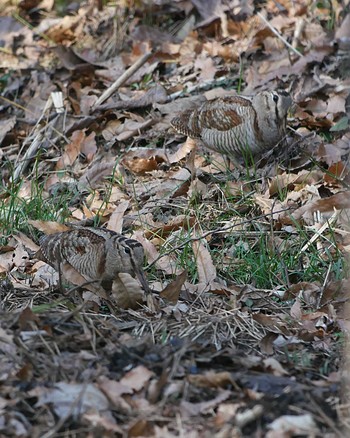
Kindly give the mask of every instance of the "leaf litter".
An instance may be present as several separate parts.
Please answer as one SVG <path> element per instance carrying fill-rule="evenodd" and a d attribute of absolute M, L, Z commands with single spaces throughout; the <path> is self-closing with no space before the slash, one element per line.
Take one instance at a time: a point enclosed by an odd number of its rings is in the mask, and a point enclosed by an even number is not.
<path fill-rule="evenodd" d="M 349 282 L 346 275 L 349 246 L 349 14 L 344 4 L 296 4 L 266 2 L 259 11 L 254 3 L 191 1 L 179 3 L 119 2 L 117 7 L 99 2 L 22 2 L 17 6 L 6 0 L 0 7 L 1 58 L 0 155 L 1 182 L 0 203 L 1 244 L 0 251 L 0 434 L 4 436 L 152 436 L 156 437 L 297 436 L 347 436 L 349 429 L 348 335 L 349 331 Z M 176 113 L 199 105 L 207 98 L 241 92 L 248 95 L 263 89 L 288 88 L 296 105 L 289 115 L 288 149 L 276 160 L 274 150 L 243 175 L 219 156 L 171 131 L 169 122 Z M 73 285 L 61 291 L 59 273 L 35 258 L 39 236 L 65 230 L 74 225 L 103 226 L 138 240 L 145 248 L 149 286 L 155 293 L 146 296 L 137 279 L 122 273 L 113 281 L 111 304 L 76 271 L 65 265 L 63 271 Z"/>

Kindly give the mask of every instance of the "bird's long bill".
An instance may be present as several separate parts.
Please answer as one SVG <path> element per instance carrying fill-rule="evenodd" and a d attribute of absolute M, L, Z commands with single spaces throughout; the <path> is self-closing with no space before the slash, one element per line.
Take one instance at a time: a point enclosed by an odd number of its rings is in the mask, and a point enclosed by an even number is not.
<path fill-rule="evenodd" d="M 141 269 L 135 269 L 136 275 L 146 293 L 151 293 L 151 290 L 148 284 L 146 277 L 144 273 Z"/>

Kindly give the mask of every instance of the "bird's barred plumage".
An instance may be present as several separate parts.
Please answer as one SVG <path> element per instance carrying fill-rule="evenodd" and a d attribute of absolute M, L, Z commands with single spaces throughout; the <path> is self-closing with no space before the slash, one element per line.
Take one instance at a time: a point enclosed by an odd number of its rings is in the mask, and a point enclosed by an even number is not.
<path fill-rule="evenodd" d="M 286 116 L 292 101 L 286 92 L 264 91 L 251 98 L 240 96 L 234 96 L 219 98 L 206 102 L 194 110 L 187 110 L 175 117 L 171 122 L 172 126 L 179 132 L 193 138 L 199 138 L 210 149 L 227 155 L 242 162 L 247 154 L 254 157 L 263 152 L 272 148 L 284 138 L 286 131 Z"/>
<path fill-rule="evenodd" d="M 44 236 L 40 240 L 40 249 L 37 254 L 37 258 L 41 259 L 49 264 L 59 272 L 63 263 L 67 263 L 71 266 L 88 281 L 98 281 L 104 284 L 110 284 L 116 278 L 119 273 L 126 273 L 144 280 L 142 268 L 144 257 L 144 250 L 141 244 L 137 240 L 131 239 L 110 230 L 101 228 L 77 227 L 71 230 Z"/>

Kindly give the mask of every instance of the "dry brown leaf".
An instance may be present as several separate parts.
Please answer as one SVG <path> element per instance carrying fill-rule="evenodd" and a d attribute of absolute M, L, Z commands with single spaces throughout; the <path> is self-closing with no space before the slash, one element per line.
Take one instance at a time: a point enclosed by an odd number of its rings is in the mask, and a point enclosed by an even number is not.
<path fill-rule="evenodd" d="M 107 410 L 109 406 L 108 400 L 104 394 L 91 383 L 71 383 L 62 381 L 55 384 L 53 388 L 38 388 L 38 400 L 35 406 L 40 407 L 48 404 L 52 404 L 53 409 L 58 417 L 66 419 L 71 415 L 77 418 L 83 413 L 93 410 L 98 412 Z M 39 389 L 42 392 L 39 394 Z"/>
<path fill-rule="evenodd" d="M 20 314 L 18 319 L 18 323 L 21 331 L 29 330 L 33 330 L 33 328 L 37 328 L 40 321 L 38 315 L 33 312 L 29 307 L 26 307 Z"/>
<path fill-rule="evenodd" d="M 302 317 L 301 303 L 299 298 L 297 297 L 295 301 L 291 307 L 290 312 L 291 317 L 295 320 L 300 321 Z"/>
<path fill-rule="evenodd" d="M 189 186 L 188 191 L 188 197 L 190 198 L 200 196 L 204 198 L 209 194 L 210 196 L 210 192 L 208 192 L 208 185 L 196 178 L 197 179 L 192 180 Z"/>
<path fill-rule="evenodd" d="M 177 163 L 188 156 L 196 147 L 196 141 L 192 139 L 188 138 L 185 142 L 181 144 L 179 148 L 175 153 L 171 154 L 168 155 L 168 157 L 169 163 L 174 164 L 172 163 Z"/>
<path fill-rule="evenodd" d="M 272 371 L 272 374 L 276 376 L 280 376 L 289 375 L 289 372 L 285 370 L 279 362 L 274 358 L 268 358 L 263 360 L 263 363 L 267 369 Z"/>
<path fill-rule="evenodd" d="M 330 95 L 327 101 L 327 111 L 328 113 L 332 113 L 336 115 L 344 113 L 346 113 L 346 100 L 348 96 L 348 91 L 343 91 L 343 92 L 332 95 Z"/>
<path fill-rule="evenodd" d="M 12 266 L 16 268 L 24 268 L 26 264 L 29 259 L 29 255 L 23 244 L 19 242 L 14 249 L 12 255 Z"/>
<path fill-rule="evenodd" d="M 263 314 L 264 313 L 256 313 L 252 315 L 252 316 L 254 320 L 270 330 L 271 332 L 279 334 L 282 333 L 286 335 L 290 333 L 286 326 L 284 321 L 277 317 Z"/>
<path fill-rule="evenodd" d="M 59 23 L 55 22 L 46 32 L 48 37 L 56 43 L 58 44 L 64 42 L 68 44 L 71 41 L 75 40 L 75 35 L 79 35 L 80 33 L 76 26 L 80 23 L 82 26 L 82 17 L 78 16 L 69 16 L 67 15 L 57 22 Z"/>
<path fill-rule="evenodd" d="M 123 429 L 115 423 L 116 421 L 113 416 L 108 413 L 104 415 L 97 412 L 95 412 L 91 411 L 83 414 L 82 417 L 84 420 L 84 422 L 87 422 L 90 428 L 99 428 L 99 430 L 103 430 L 107 432 L 107 434 L 113 434 L 123 435 Z"/>
<path fill-rule="evenodd" d="M 343 162 L 339 161 L 339 162 L 332 164 L 324 175 L 324 182 L 330 185 L 340 185 L 340 180 L 344 178 L 349 172 L 349 169 Z"/>
<path fill-rule="evenodd" d="M 236 402 L 238 403 L 228 403 L 222 404 L 218 406 L 216 415 L 215 420 L 215 425 L 220 428 L 224 426 L 227 422 L 232 422 L 236 415 L 239 409 L 243 407 L 241 402 Z M 233 432 L 232 430 L 232 435 L 227 435 L 230 436 L 234 436 Z"/>
<path fill-rule="evenodd" d="M 49 265 L 42 261 L 39 261 L 32 266 L 32 272 L 34 272 L 34 276 L 31 283 L 32 287 L 38 290 L 46 290 L 53 287 L 57 285 L 59 281 L 59 275 L 57 271 Z"/>
<path fill-rule="evenodd" d="M 107 141 L 112 141 L 120 130 L 120 127 L 122 123 L 119 119 L 113 119 L 107 122 L 105 129 L 104 128 L 102 132 L 103 138 Z"/>
<path fill-rule="evenodd" d="M 145 436 L 143 437 L 149 436 L 153 436 L 154 426 L 153 422 L 149 421 L 145 419 L 140 419 L 133 422 L 133 423 L 129 429 L 128 428 L 127 436 L 131 438 L 136 437 Z"/>
<path fill-rule="evenodd" d="M 158 149 L 153 149 L 139 148 L 136 150 L 131 150 L 126 153 L 120 163 L 127 168 L 132 172 L 138 174 L 143 174 L 157 169 L 160 164 L 167 161 L 167 157 L 162 151 Z"/>
<path fill-rule="evenodd" d="M 194 63 L 194 68 L 200 70 L 200 73 L 199 80 L 211 80 L 214 78 L 217 71 L 212 58 L 211 57 L 203 56 L 198 56 Z"/>
<path fill-rule="evenodd" d="M 14 116 L 3 119 L 3 120 L 0 121 L 0 145 L 8 132 L 12 130 L 12 129 L 15 125 L 16 121 L 16 117 Z"/>
<path fill-rule="evenodd" d="M 46 234 L 52 234 L 58 232 L 62 232 L 67 231 L 71 228 L 63 224 L 56 222 L 52 221 L 32 220 L 28 220 L 28 223 L 40 231 L 44 232 Z"/>
<path fill-rule="evenodd" d="M 216 278 L 217 274 L 216 269 L 213 263 L 210 252 L 207 248 L 201 241 L 197 240 L 192 242 L 193 253 L 196 260 L 198 276 L 199 282 L 207 285 L 212 283 Z"/>
<path fill-rule="evenodd" d="M 228 385 L 232 385 L 237 391 L 239 388 L 233 377 L 231 373 L 227 371 L 217 372 L 213 371 L 209 371 L 204 374 L 200 375 L 188 375 L 188 381 L 193 384 L 200 387 L 212 387 L 216 388 L 220 387 L 224 388 Z"/>
<path fill-rule="evenodd" d="M 117 141 L 125 141 L 130 138 L 137 135 L 145 129 L 150 127 L 150 126 L 156 122 L 152 119 L 148 119 L 143 121 L 127 120 L 121 125 L 120 126 L 117 130 L 119 132 L 116 136 Z"/>
<path fill-rule="evenodd" d="M 71 143 L 67 144 L 61 157 L 58 161 L 56 165 L 56 169 L 59 170 L 64 169 L 73 165 L 81 150 L 81 147 L 86 137 L 85 132 L 81 130 L 80 131 L 76 131 L 72 134 Z"/>
<path fill-rule="evenodd" d="M 343 137 L 330 144 L 321 144 L 318 149 L 314 154 L 318 161 L 323 161 L 330 166 L 335 163 L 342 161 L 343 157 L 347 157 L 350 151 L 350 134 L 348 131 Z"/>
<path fill-rule="evenodd" d="M 323 213 L 333 213 L 334 209 L 338 210 L 350 208 L 350 191 L 344 191 L 336 194 L 327 198 L 319 199 L 309 202 L 303 206 L 293 212 L 292 215 L 295 219 L 299 219 L 303 217 L 307 214 L 311 214 L 316 211 L 319 211 Z"/>
<path fill-rule="evenodd" d="M 82 143 L 80 148 L 80 152 L 84 154 L 88 162 L 91 162 L 93 158 L 97 151 L 97 149 L 95 137 L 95 132 L 91 132 L 88 136 L 85 137 L 83 142 Z"/>
<path fill-rule="evenodd" d="M 293 298 L 300 297 L 302 301 L 309 305 L 314 306 L 316 305 L 317 299 L 320 295 L 321 289 L 320 285 L 315 282 L 311 283 L 307 282 L 300 282 L 296 284 L 291 286 L 290 286 L 284 294 L 283 299 L 286 300 L 295 299 Z"/>
<path fill-rule="evenodd" d="M 142 244 L 145 251 L 146 256 L 149 263 L 153 263 L 156 259 L 157 261 L 155 264 L 157 268 L 163 271 L 169 275 L 179 275 L 182 271 L 177 262 L 175 257 L 168 255 L 162 256 L 160 259 L 160 253 L 152 243 L 147 239 L 143 236 L 141 232 L 135 232 L 132 237 L 137 240 Z"/>
<path fill-rule="evenodd" d="M 216 281 L 214 281 L 210 283 L 209 287 L 206 288 L 206 292 L 209 292 L 218 295 L 223 295 L 230 298 L 230 302 L 231 306 L 235 306 L 235 299 L 237 295 L 241 292 L 242 287 L 238 286 L 226 286 Z"/>
<path fill-rule="evenodd" d="M 139 307 L 144 302 L 145 298 L 145 294 L 141 287 L 139 282 L 128 273 L 119 273 L 117 278 L 113 281 L 111 292 L 111 300 L 115 303 L 118 308 L 127 309 L 135 309 Z"/>
<path fill-rule="evenodd" d="M 278 200 L 274 199 L 269 199 L 269 197 L 265 195 L 261 195 L 257 193 L 256 193 L 254 197 L 254 199 L 257 204 L 262 210 L 263 214 L 269 214 L 269 216 L 272 212 L 271 218 L 274 220 L 278 220 L 286 215 L 285 211 L 284 211 L 286 208 L 282 202 Z M 289 214 L 287 211 L 287 215 Z"/>
<path fill-rule="evenodd" d="M 275 333 L 267 333 L 262 339 L 259 344 L 261 352 L 266 355 L 272 355 L 274 352 L 274 342 L 277 338 L 279 336 Z"/>
<path fill-rule="evenodd" d="M 32 251 L 38 251 L 39 247 L 38 245 L 33 242 L 30 238 L 23 233 L 22 232 L 18 232 L 16 236 L 15 234 L 13 237 L 18 243 L 22 243 L 23 244 L 25 248 L 29 248 Z"/>
<path fill-rule="evenodd" d="M 14 341 L 14 334 L 12 334 L 1 327 L 0 328 L 0 347 L 2 352 L 3 352 L 10 357 L 11 357 L 15 358 L 17 354 L 17 347 Z"/>
<path fill-rule="evenodd" d="M 196 217 L 185 215 L 178 215 L 170 220 L 165 224 L 153 223 L 149 230 L 145 232 L 145 237 L 148 238 L 156 235 L 161 236 L 164 238 L 168 236 L 171 233 L 179 229 L 189 230 L 193 227 L 196 221 Z"/>
<path fill-rule="evenodd" d="M 111 160 L 106 157 L 106 161 L 92 163 L 90 168 L 85 171 L 78 181 L 78 190 L 95 189 L 101 182 L 106 176 L 111 176 L 115 167 L 115 160 Z"/>
<path fill-rule="evenodd" d="M 139 365 L 130 371 L 126 373 L 122 379 L 120 380 L 120 384 L 136 392 L 137 392 L 144 388 L 145 386 L 155 374 L 143 365 Z"/>
<path fill-rule="evenodd" d="M 187 270 L 184 270 L 181 274 L 177 276 L 174 280 L 163 289 L 159 294 L 161 298 L 165 299 L 173 304 L 176 304 L 178 300 L 181 290 L 181 288 L 186 280 L 188 274 Z"/>
<path fill-rule="evenodd" d="M 322 180 L 323 176 L 323 172 L 319 171 L 309 172 L 311 171 L 303 170 L 296 174 L 288 173 L 284 173 L 273 178 L 272 179 L 269 185 L 269 192 L 270 198 L 280 193 L 290 186 L 291 190 L 295 185 L 302 186 L 316 184 Z"/>
<path fill-rule="evenodd" d="M 9 272 L 12 269 L 13 265 L 13 260 L 15 247 L 9 246 L 5 246 L 7 247 L 1 247 L 0 258 L 0 272 L 1 274 Z"/>
<path fill-rule="evenodd" d="M 148 200 L 152 197 L 157 197 L 158 200 L 159 198 L 158 194 L 160 185 L 164 191 L 165 185 L 163 185 L 163 179 L 159 178 L 147 178 L 147 180 L 139 181 L 138 180 L 129 185 L 126 185 L 126 188 L 129 193 L 133 193 L 133 196 L 137 196 L 139 199 L 144 200 L 142 199 Z M 166 187 L 168 190 L 167 197 L 177 188 L 178 184 L 173 182 L 166 181 Z M 155 201 L 152 199 L 153 203 Z"/>
<path fill-rule="evenodd" d="M 266 434 L 266 438 L 277 438 L 283 436 L 295 436 L 299 435 L 310 436 L 316 436 L 319 434 L 319 430 L 311 414 L 304 414 L 302 415 L 283 415 L 279 417 L 270 423 L 268 427 L 271 431 Z"/>
<path fill-rule="evenodd" d="M 127 386 L 117 381 L 109 379 L 105 376 L 101 376 L 98 380 L 98 386 L 108 398 L 115 406 L 119 406 L 122 402 L 123 405 L 123 400 L 121 396 L 125 394 L 132 394 L 133 390 L 130 386 Z"/>
<path fill-rule="evenodd" d="M 130 204 L 130 201 L 121 201 L 115 208 L 111 215 L 110 219 L 108 221 L 107 225 L 107 229 L 109 229 L 116 232 L 121 233 L 123 228 L 123 219 L 125 212 L 128 208 Z"/>

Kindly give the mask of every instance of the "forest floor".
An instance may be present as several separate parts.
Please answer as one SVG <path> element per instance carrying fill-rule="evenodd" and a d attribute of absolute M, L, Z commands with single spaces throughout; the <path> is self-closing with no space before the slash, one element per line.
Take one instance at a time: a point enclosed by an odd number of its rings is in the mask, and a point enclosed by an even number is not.
<path fill-rule="evenodd" d="M 265 1 L 142 1 L 120 0 L 113 4 L 101 1 L 84 2 L 24 0 L 19 3 L 4 0 L 0 9 L 0 437 L 178 437 L 199 438 L 323 436 L 328 438 L 350 436 L 350 393 L 347 337 L 350 326 L 348 259 L 350 241 L 349 212 L 350 15 L 348 2 Z M 264 89 L 288 91 L 295 102 L 288 115 L 288 131 L 285 149 L 264 155 L 251 168 L 238 169 L 200 144 L 174 132 L 169 122 L 180 111 L 216 97 L 236 94 L 251 95 Z M 57 272 L 36 257 L 40 235 L 63 231 L 76 224 L 105 227 L 139 241 L 146 251 L 145 271 L 152 293 L 139 304 L 140 285 L 126 286 L 119 304 L 107 301 L 85 288 L 59 287 Z"/>

